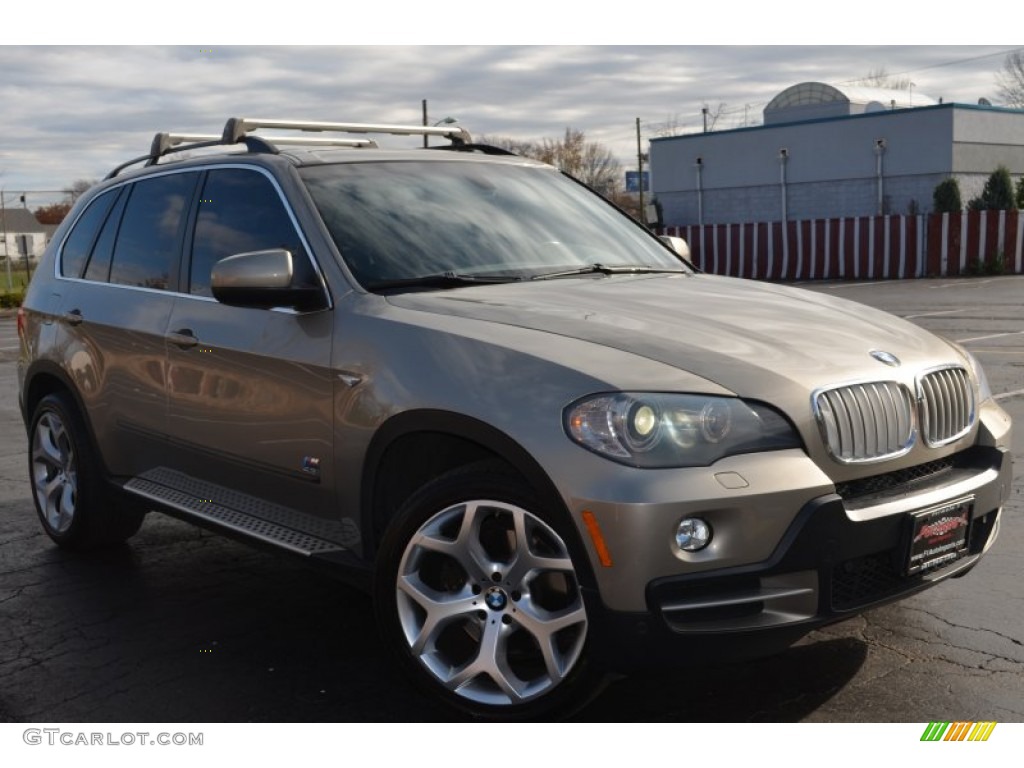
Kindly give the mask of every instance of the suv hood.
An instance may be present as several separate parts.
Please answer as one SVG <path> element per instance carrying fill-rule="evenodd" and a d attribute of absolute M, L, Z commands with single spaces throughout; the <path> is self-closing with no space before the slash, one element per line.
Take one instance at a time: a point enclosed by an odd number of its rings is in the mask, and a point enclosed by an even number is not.
<path fill-rule="evenodd" d="M 802 392 L 850 380 L 902 378 L 901 372 L 946 362 L 963 362 L 947 342 L 904 320 L 860 304 L 789 287 L 707 275 L 658 275 L 594 276 L 465 288 L 450 291 L 393 295 L 387 301 L 404 308 L 509 325 L 585 340 L 655 360 L 703 377 L 739 395 L 765 398 L 773 390 L 792 396 L 795 383 Z M 890 368 L 868 355 L 874 348 L 896 354 L 902 368 Z M 622 371 L 608 371 L 608 381 L 618 382 Z"/>

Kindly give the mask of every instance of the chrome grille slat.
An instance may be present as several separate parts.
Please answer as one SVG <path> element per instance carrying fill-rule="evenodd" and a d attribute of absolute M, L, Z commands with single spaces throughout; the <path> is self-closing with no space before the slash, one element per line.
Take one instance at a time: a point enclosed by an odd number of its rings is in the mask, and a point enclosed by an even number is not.
<path fill-rule="evenodd" d="M 879 461 L 905 454 L 913 444 L 914 438 L 913 398 L 908 390 L 898 382 L 882 381 L 852 384 L 816 392 L 814 399 L 815 410 L 824 440 L 834 458 L 843 463 L 859 463 Z"/>
<path fill-rule="evenodd" d="M 894 381 L 862 382 L 818 390 L 813 395 L 814 412 L 824 441 L 832 457 L 845 464 L 876 462 L 904 455 L 912 448 L 919 428 L 927 447 L 940 447 L 965 436 L 974 425 L 976 414 L 973 384 L 969 373 L 961 366 L 944 366 L 921 374 L 916 378 L 916 401 L 906 386 Z"/>
<path fill-rule="evenodd" d="M 938 447 L 954 441 L 966 434 L 973 426 L 975 418 L 974 392 L 968 372 L 960 367 L 945 367 L 922 375 L 918 380 L 918 395 L 920 402 L 920 415 L 923 437 L 928 447 Z"/>

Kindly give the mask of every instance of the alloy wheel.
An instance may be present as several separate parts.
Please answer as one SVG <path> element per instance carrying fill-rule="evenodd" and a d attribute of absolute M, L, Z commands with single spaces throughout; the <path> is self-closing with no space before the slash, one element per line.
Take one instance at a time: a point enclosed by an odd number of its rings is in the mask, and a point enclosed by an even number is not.
<path fill-rule="evenodd" d="M 76 507 L 78 485 L 76 457 L 71 435 L 61 416 L 52 410 L 39 416 L 33 435 L 32 446 L 32 473 L 34 489 L 38 505 L 48 526 L 56 533 L 64 533 L 69 529 L 74 519 Z"/>
<path fill-rule="evenodd" d="M 531 512 L 509 503 L 487 500 L 474 500 L 450 506 L 427 520 L 409 540 L 402 555 L 396 585 L 397 608 L 400 625 L 410 653 L 436 681 L 455 694 L 476 703 L 494 706 L 521 704 L 551 691 L 567 677 L 581 656 L 587 629 L 587 617 L 576 574 L 565 543 L 548 524 Z"/>

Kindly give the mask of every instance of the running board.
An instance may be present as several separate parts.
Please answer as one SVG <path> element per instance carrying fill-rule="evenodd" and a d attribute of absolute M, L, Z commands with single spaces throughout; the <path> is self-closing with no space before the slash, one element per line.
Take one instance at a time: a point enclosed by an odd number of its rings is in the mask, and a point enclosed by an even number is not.
<path fill-rule="evenodd" d="M 306 556 L 321 556 L 347 552 L 346 543 L 357 543 L 359 537 L 355 525 L 350 521 L 326 521 L 203 481 L 168 468 L 156 468 L 130 480 L 123 486 L 126 492 L 189 518 L 195 518 L 253 539 Z"/>

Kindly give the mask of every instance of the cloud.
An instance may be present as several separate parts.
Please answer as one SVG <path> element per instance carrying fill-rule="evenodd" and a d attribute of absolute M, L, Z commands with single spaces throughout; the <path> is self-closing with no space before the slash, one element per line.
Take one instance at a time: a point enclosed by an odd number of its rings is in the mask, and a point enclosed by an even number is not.
<path fill-rule="evenodd" d="M 429 99 L 430 121 L 453 115 L 474 133 L 536 139 L 559 136 L 567 126 L 584 129 L 589 137 L 606 143 L 627 163 L 636 152 L 635 119 L 640 116 L 645 139 L 668 121 L 687 131 L 700 130 L 702 105 L 725 106 L 718 128 L 736 127 L 746 121 L 759 122 L 762 108 L 776 93 L 800 81 L 847 82 L 883 67 L 891 74 L 910 73 L 919 92 L 970 103 L 995 92 L 995 77 L 1006 50 L 997 47 L 849 46 L 275 46 L 0 47 L 0 100 L 0 183 L 7 189 L 60 189 L 78 178 L 97 178 L 122 161 L 146 152 L 154 133 L 161 130 L 219 133 L 227 116 L 245 116 L 419 124 L 422 98 Z"/>

